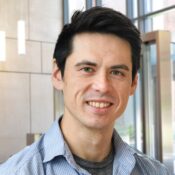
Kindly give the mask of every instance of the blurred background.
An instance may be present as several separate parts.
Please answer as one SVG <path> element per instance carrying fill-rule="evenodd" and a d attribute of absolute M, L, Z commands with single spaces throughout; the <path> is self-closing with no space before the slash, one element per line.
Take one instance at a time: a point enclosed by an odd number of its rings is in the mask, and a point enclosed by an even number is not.
<path fill-rule="evenodd" d="M 12 0 L 0 0 L 0 162 L 4 161 L 9 157 L 27 145 L 38 139 L 40 135 L 46 131 L 51 125 L 54 120 L 58 118 L 63 112 L 63 98 L 61 92 L 56 91 L 52 86 L 51 80 L 52 60 L 55 43 L 63 25 L 69 22 L 73 12 L 78 9 L 83 11 L 94 6 L 102 6 L 112 8 L 128 16 L 142 33 L 142 38 L 143 42 L 141 60 L 141 68 L 139 72 L 139 84 L 135 95 L 129 99 L 129 103 L 127 109 L 121 118 L 117 121 L 115 126 L 120 134 L 127 143 L 145 153 L 166 164 L 171 172 L 175 174 L 175 0 L 110 0 Z"/>

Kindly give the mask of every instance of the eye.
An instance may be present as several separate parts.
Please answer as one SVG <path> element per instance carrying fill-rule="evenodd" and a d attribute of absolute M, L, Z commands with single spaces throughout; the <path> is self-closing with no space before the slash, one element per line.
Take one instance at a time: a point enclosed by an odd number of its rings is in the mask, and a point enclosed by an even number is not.
<path fill-rule="evenodd" d="M 85 67 L 80 70 L 83 70 L 85 72 L 89 73 L 93 72 L 93 69 L 90 67 Z"/>
<path fill-rule="evenodd" d="M 119 76 L 124 76 L 124 73 L 118 70 L 112 70 L 111 73 L 112 75 Z"/>

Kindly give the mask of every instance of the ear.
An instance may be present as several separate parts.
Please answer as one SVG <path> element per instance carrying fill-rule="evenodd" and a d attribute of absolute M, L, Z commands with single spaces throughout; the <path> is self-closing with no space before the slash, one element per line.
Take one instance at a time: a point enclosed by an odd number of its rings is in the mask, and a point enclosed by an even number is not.
<path fill-rule="evenodd" d="M 58 68 L 55 61 L 53 62 L 52 77 L 52 82 L 54 87 L 58 90 L 62 90 L 63 88 L 63 81 L 60 69 Z"/>
<path fill-rule="evenodd" d="M 134 80 L 132 82 L 130 92 L 130 96 L 132 96 L 135 92 L 137 86 L 138 80 L 138 74 L 136 74 Z"/>

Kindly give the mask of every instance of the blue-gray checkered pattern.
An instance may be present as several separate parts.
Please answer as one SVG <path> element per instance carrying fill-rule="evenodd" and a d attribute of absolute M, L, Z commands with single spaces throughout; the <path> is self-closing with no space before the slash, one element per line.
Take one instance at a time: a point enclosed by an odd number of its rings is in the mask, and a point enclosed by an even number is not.
<path fill-rule="evenodd" d="M 27 147 L 7 160 L 4 164 L 0 165 L 0 175 L 91 175 L 87 171 L 78 166 L 74 160 L 70 150 L 64 140 L 59 126 L 58 121 L 55 121 L 52 126 L 47 133 L 42 136 L 40 140 L 30 146 Z M 115 154 L 113 166 L 113 175 L 169 175 L 168 171 L 164 165 L 160 164 L 160 162 L 153 160 L 132 148 L 124 142 L 122 140 L 115 130 L 114 132 L 113 137 L 114 140 Z"/>

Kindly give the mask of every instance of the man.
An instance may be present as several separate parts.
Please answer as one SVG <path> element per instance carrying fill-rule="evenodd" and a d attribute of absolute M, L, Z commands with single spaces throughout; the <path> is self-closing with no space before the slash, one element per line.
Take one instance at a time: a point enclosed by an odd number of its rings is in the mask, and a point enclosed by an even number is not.
<path fill-rule="evenodd" d="M 83 12 L 76 11 L 73 16 L 70 24 L 65 25 L 57 41 L 54 53 L 55 60 L 52 77 L 53 84 L 56 89 L 62 91 L 64 96 L 64 113 L 62 117 L 54 123 L 47 133 L 43 135 L 41 139 L 12 157 L 3 165 L 0 168 L 1 175 L 86 175 L 156 175 L 167 175 L 168 171 L 160 162 L 153 160 L 132 148 L 123 141 L 114 129 L 115 120 L 121 116 L 125 109 L 130 95 L 133 95 L 137 85 L 137 72 L 139 68 L 141 44 L 140 36 L 139 32 L 127 17 L 111 9 L 99 7 L 95 7 Z"/>

